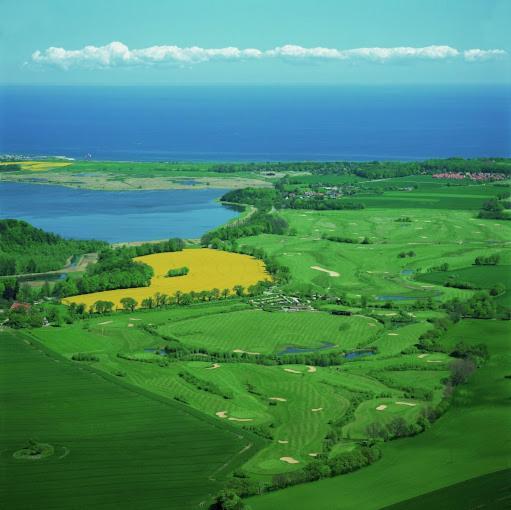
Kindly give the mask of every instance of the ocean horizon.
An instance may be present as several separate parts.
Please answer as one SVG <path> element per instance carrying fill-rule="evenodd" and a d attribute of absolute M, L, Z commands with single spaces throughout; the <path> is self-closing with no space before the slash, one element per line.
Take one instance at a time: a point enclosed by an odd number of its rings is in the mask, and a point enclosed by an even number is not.
<path fill-rule="evenodd" d="M 226 85 L 195 86 L 0 86 L 0 153 L 40 156 L 65 156 L 79 159 L 153 161 L 185 161 L 406 160 L 453 157 L 511 157 L 511 93 L 505 85 L 436 86 L 367 86 L 289 85 L 273 86 Z"/>

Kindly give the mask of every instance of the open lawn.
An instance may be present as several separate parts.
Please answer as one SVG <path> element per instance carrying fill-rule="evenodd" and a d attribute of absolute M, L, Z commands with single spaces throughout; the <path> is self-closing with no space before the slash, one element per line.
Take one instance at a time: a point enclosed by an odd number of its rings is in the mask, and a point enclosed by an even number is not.
<path fill-rule="evenodd" d="M 401 356 L 401 350 L 413 343 L 428 326 L 420 323 L 391 330 L 385 329 L 373 319 L 361 316 L 342 317 L 320 312 L 267 312 L 251 309 L 236 299 L 183 307 L 172 306 L 166 310 L 119 313 L 57 328 L 43 328 L 33 332 L 45 345 L 69 358 L 82 351 L 98 357 L 94 367 L 111 375 L 122 374 L 121 380 L 161 396 L 178 399 L 219 422 L 228 422 L 240 428 L 255 428 L 271 438 L 261 451 L 244 464 L 243 469 L 253 476 L 265 480 L 276 474 L 301 469 L 310 459 L 312 454 L 323 452 L 324 439 L 331 429 L 331 424 L 342 418 L 355 395 L 362 395 L 363 400 L 352 425 L 344 427 L 341 448 L 352 447 L 352 437 L 366 438 L 366 427 L 377 418 L 386 423 L 397 415 L 412 423 L 428 402 L 410 399 L 403 388 L 412 386 L 420 390 L 431 390 L 437 403 L 443 391 L 444 365 L 431 367 L 432 371 L 424 370 L 428 363 L 414 354 Z M 309 366 L 300 364 L 258 365 L 248 356 L 247 362 L 225 361 L 176 361 L 162 364 L 166 357 L 154 353 L 167 344 L 167 340 L 144 329 L 147 324 L 154 324 L 160 334 L 177 338 L 186 345 L 229 352 L 236 351 L 274 353 L 287 346 L 319 347 L 324 342 L 338 342 L 337 350 L 347 350 L 370 343 L 380 349 L 380 354 L 332 367 Z M 405 367 L 414 384 L 392 380 L 394 366 Z M 388 412 L 383 415 L 374 409 L 384 401 L 388 406 Z M 440 360 L 447 358 L 444 354 L 434 353 L 430 357 Z M 291 457 L 298 463 L 292 464 L 282 461 L 282 457 Z M 395 403 L 412 401 L 413 407 Z"/>
<path fill-rule="evenodd" d="M 83 303 L 89 307 L 99 300 L 104 300 L 114 302 L 116 308 L 121 308 L 120 300 L 124 297 L 131 297 L 137 300 L 140 307 L 142 300 L 158 293 L 174 296 L 178 291 L 183 292 L 210 290 L 216 288 L 220 291 L 227 288 L 232 294 L 234 285 L 241 285 L 246 288 L 268 278 L 263 262 L 248 256 L 205 248 L 200 249 L 188 249 L 177 252 L 153 254 L 133 259 L 148 264 L 154 269 L 154 276 L 149 287 L 114 290 L 68 297 L 63 300 L 64 303 Z M 189 273 L 184 276 L 169 278 L 166 273 L 171 269 L 185 266 L 189 268 Z"/>
<path fill-rule="evenodd" d="M 331 349 L 350 350 L 367 345 L 377 334 L 381 328 L 377 321 L 364 317 L 342 317 L 320 312 L 268 312 L 257 310 L 248 310 L 208 317 L 202 317 L 184 321 L 174 324 L 170 323 L 159 329 L 161 333 L 176 337 L 186 345 L 193 347 L 205 347 L 210 350 L 229 352 L 236 350 L 266 354 L 278 353 L 287 347 L 310 348 L 319 348 L 328 343 Z M 368 327 L 370 322 L 375 327 Z"/>
<path fill-rule="evenodd" d="M 242 244 L 261 247 L 276 257 L 280 263 L 289 267 L 292 275 L 291 289 L 296 289 L 326 292 L 345 292 L 352 296 L 365 295 L 371 299 L 398 301 L 435 297 L 442 299 L 453 297 L 471 296 L 472 291 L 444 287 L 413 279 L 414 273 L 423 273 L 444 263 L 448 263 L 451 269 L 455 270 L 470 266 L 478 255 L 500 254 L 502 264 L 511 264 L 511 252 L 507 241 L 511 238 L 511 222 L 476 219 L 473 214 L 465 211 L 442 211 L 398 208 L 394 209 L 368 209 L 357 211 L 313 211 L 285 210 L 280 213 L 297 233 L 293 236 L 263 235 L 241 239 Z M 358 243 L 342 243 L 325 240 L 322 236 L 339 236 L 354 239 Z M 371 244 L 357 244 L 367 237 Z M 409 222 L 396 221 L 402 217 L 410 218 Z M 331 272 L 318 271 L 316 266 Z"/>
<path fill-rule="evenodd" d="M 483 337 L 491 352 L 491 360 L 475 373 L 468 384 L 459 388 L 451 409 L 427 431 L 417 437 L 390 442 L 383 445 L 383 458 L 373 465 L 351 474 L 295 487 L 256 498 L 251 498 L 248 502 L 254 510 L 281 508 L 332 510 L 375 510 L 473 478 L 510 467 L 509 460 L 510 453 L 509 444 L 511 440 L 508 405 L 509 393 L 509 380 L 504 377 L 509 374 L 511 358 L 508 346 L 508 323 L 504 321 L 486 321 L 464 320 L 449 333 L 453 342 L 463 339 L 469 342 L 479 343 Z M 425 506 L 408 506 L 405 501 L 399 508 L 432 508 Z M 462 508 L 454 504 L 448 508 Z"/>
<path fill-rule="evenodd" d="M 511 470 L 506 469 L 467 480 L 396 504 L 385 508 L 385 510 L 428 510 L 433 508 L 437 510 L 463 510 L 475 508 L 487 508 L 495 510 L 509 509 L 511 497 Z"/>
<path fill-rule="evenodd" d="M 56 355 L 46 353 L 26 335 L 14 332 L 0 332 L 1 373 L 0 397 L 3 407 L 0 429 L 1 500 L 4 507 L 13 509 L 128 508 L 193 508 L 216 491 L 223 476 L 242 462 L 250 449 L 256 450 L 257 440 L 247 438 L 223 424 L 196 415 L 167 399 L 152 396 L 124 383 L 116 382 Z M 55 454 L 40 460 L 14 459 L 13 453 L 23 448 L 30 439 L 52 445 Z"/>

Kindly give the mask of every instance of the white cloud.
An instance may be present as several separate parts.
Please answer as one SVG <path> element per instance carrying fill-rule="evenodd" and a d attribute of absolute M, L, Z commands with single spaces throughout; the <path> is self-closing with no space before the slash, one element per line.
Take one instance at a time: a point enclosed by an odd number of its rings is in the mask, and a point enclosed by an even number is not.
<path fill-rule="evenodd" d="M 120 42 L 113 42 L 104 46 L 87 46 L 78 50 L 67 50 L 63 48 L 51 47 L 43 51 L 35 51 L 32 55 L 32 61 L 39 64 L 53 65 L 66 69 L 74 67 L 91 68 L 107 68 L 127 66 L 147 66 L 161 64 L 191 65 L 216 60 L 228 60 L 232 61 L 270 59 L 277 59 L 301 61 L 312 60 L 351 60 L 381 62 L 421 59 L 426 60 L 436 60 L 455 59 L 463 56 L 468 62 L 486 60 L 506 55 L 506 51 L 499 49 L 488 50 L 474 49 L 463 51 L 444 45 L 433 45 L 425 47 L 409 47 L 340 49 L 319 47 L 307 48 L 296 45 L 286 45 L 267 50 L 252 48 L 242 49 L 235 47 L 216 48 L 182 47 L 171 45 L 154 46 L 138 49 L 132 49 Z"/>
<path fill-rule="evenodd" d="M 487 50 L 475 49 L 471 49 L 464 52 L 464 56 L 465 60 L 470 61 L 487 60 L 502 57 L 508 54 L 506 51 L 501 49 L 493 49 Z"/>

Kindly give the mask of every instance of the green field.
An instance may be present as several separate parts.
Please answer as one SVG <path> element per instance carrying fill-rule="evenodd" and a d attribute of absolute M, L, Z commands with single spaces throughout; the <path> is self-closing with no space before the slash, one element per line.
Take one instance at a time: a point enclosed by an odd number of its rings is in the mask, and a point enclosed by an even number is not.
<path fill-rule="evenodd" d="M 364 403 L 352 423 L 343 429 L 344 438 L 334 451 L 353 446 L 352 438 L 365 438 L 365 427 L 383 414 L 374 410 L 378 405 L 387 404 L 385 423 L 398 416 L 413 423 L 422 409 L 431 403 L 407 398 L 402 387 L 411 385 L 393 382 L 386 383 L 396 364 L 407 366 L 417 388 L 432 391 L 433 404 L 440 400 L 443 386 L 441 382 L 446 373 L 442 364 L 433 366 L 413 354 L 402 356 L 401 351 L 417 342 L 418 336 L 430 327 L 425 323 L 418 323 L 391 330 L 383 328 L 376 320 L 361 316 L 341 317 L 319 312 L 269 312 L 239 309 L 247 305 L 227 302 L 128 314 L 117 314 L 110 319 L 100 318 L 60 328 L 44 328 L 34 332 L 44 344 L 69 358 L 78 351 L 93 354 L 100 359 L 93 366 L 110 374 L 123 373 L 122 380 L 162 396 L 176 398 L 220 422 L 227 421 L 240 428 L 260 427 L 271 432 L 271 439 L 261 451 L 244 465 L 244 471 L 263 480 L 275 474 L 298 469 L 314 454 L 322 451 L 324 438 L 331 428 L 331 423 L 343 417 L 355 395 L 363 392 Z M 249 351 L 272 353 L 287 345 L 319 347 L 323 341 L 339 341 L 339 347 L 328 350 L 349 350 L 358 346 L 370 345 L 379 349 L 380 353 L 362 361 L 353 360 L 339 367 L 311 367 L 297 364 L 265 366 L 252 363 L 185 361 L 160 366 L 161 357 L 149 350 L 164 347 L 168 341 L 143 329 L 146 324 L 155 324 L 159 333 L 179 339 L 186 345 L 228 352 L 238 348 Z M 215 392 L 201 390 L 180 375 L 184 372 L 203 383 L 213 384 Z M 280 457 L 292 457 L 298 464 L 286 464 Z M 446 356 L 437 352 L 434 357 L 440 361 Z M 404 400 L 412 405 L 394 404 Z"/>
<path fill-rule="evenodd" d="M 406 510 L 412 508 L 416 510 L 428 510 L 432 508 L 439 510 L 464 510 L 468 508 L 491 508 L 495 510 L 501 510 L 509 508 L 509 501 L 511 497 L 511 488 L 509 484 L 511 477 L 511 470 L 507 469 L 458 483 L 388 507 L 384 510 Z"/>
<path fill-rule="evenodd" d="M 360 509 L 375 510 L 473 478 L 500 470 L 509 468 L 509 442 L 511 438 L 508 407 L 509 391 L 509 380 L 504 377 L 509 375 L 511 356 L 508 346 L 509 328 L 506 321 L 467 321 L 458 324 L 448 335 L 452 344 L 462 339 L 469 342 L 479 343 L 483 335 L 491 353 L 490 361 L 476 372 L 468 384 L 458 391 L 451 409 L 430 429 L 417 437 L 390 442 L 384 445 L 382 459 L 375 464 L 355 473 L 299 486 L 248 500 L 253 510 L 284 508 L 306 509 L 314 507 L 320 510 Z M 400 508 L 423 508 L 408 505 L 405 501 Z"/>
<path fill-rule="evenodd" d="M 243 461 L 248 452 L 239 453 L 250 444 L 256 449 L 254 441 L 227 427 L 192 414 L 167 399 L 153 397 L 124 384 L 117 383 L 39 348 L 25 334 L 2 332 L 0 336 L 1 370 L 0 399 L 3 404 L 0 441 L 2 483 L 0 499 L 11 509 L 46 508 L 58 509 L 81 508 L 116 508 L 121 500 L 123 508 L 192 508 L 215 492 L 227 471 Z M 13 459 L 13 453 L 23 447 L 29 439 L 51 444 L 55 450 L 54 456 L 39 460 Z"/>
<path fill-rule="evenodd" d="M 469 291 L 428 284 L 413 279 L 413 272 L 425 272 L 445 262 L 453 269 L 471 266 L 476 256 L 496 253 L 501 256 L 501 264 L 510 264 L 511 254 L 507 243 L 511 235 L 511 224 L 495 220 L 477 220 L 472 213 L 464 211 L 450 211 L 446 216 L 445 211 L 400 209 L 369 209 L 358 211 L 313 211 L 285 210 L 280 213 L 296 232 L 296 236 L 276 236 L 267 234 L 243 239 L 242 244 L 262 247 L 290 269 L 293 277 L 289 288 L 314 291 L 345 292 L 355 297 L 363 294 L 375 300 L 379 296 L 396 296 L 407 299 L 434 296 L 451 297 L 472 295 Z M 367 237 L 372 244 L 358 244 L 338 243 L 322 239 L 323 235 L 348 237 L 360 241 Z M 312 268 L 316 266 L 339 273 L 336 278 L 326 273 Z M 413 251 L 416 256 L 400 258 L 399 253 Z M 406 223 L 395 221 L 403 217 L 408 217 L 412 220 Z"/>
<path fill-rule="evenodd" d="M 248 310 L 207 317 L 201 317 L 169 324 L 160 328 L 161 333 L 176 337 L 186 345 L 193 347 L 205 347 L 210 350 L 230 352 L 236 349 L 265 354 L 277 353 L 288 347 L 311 348 L 319 348 L 324 344 L 333 344 L 332 347 L 346 351 L 365 346 L 378 334 L 380 327 L 377 321 L 363 317 L 341 317 L 319 312 L 315 313 L 303 312 L 288 313 L 283 311 L 270 313 L 257 310 Z M 369 327 L 368 322 L 372 322 L 374 327 Z"/>
<path fill-rule="evenodd" d="M 169 304 L 126 312 L 77 315 L 21 333 L 1 325 L 0 348 L 4 369 L 0 375 L 0 400 L 8 405 L 0 423 L 0 455 L 4 484 L 1 496 L 13 509 L 124 508 L 207 508 L 213 494 L 226 485 L 251 485 L 246 502 L 250 510 L 282 509 L 357 510 L 444 508 L 504 508 L 509 501 L 510 442 L 509 397 L 511 362 L 508 315 L 511 309 L 511 221 L 477 218 L 483 202 L 498 196 L 505 201 L 509 182 L 475 184 L 469 180 L 434 179 L 431 175 L 369 179 L 350 172 L 327 174 L 310 166 L 232 166 L 210 163 L 126 163 L 76 162 L 69 166 L 41 171 L 36 176 L 57 184 L 106 189 L 136 189 L 168 187 L 266 187 L 283 177 L 276 189 L 309 197 L 340 193 L 342 203 L 363 203 L 366 208 L 338 210 L 284 208 L 287 202 L 253 203 L 210 245 L 233 251 L 257 248 L 274 280 L 249 295 L 186 304 Z M 486 344 L 490 357 L 474 357 L 479 365 L 465 382 L 450 386 L 466 347 Z M 382 459 L 348 474 L 331 477 L 336 460 L 348 464 L 367 447 L 381 450 Z M 491 291 L 496 306 L 488 316 L 468 310 L 459 303 L 480 298 L 481 291 Z M 44 445 L 45 459 L 26 459 L 12 457 L 32 440 Z M 496 266 L 475 266 L 476 257 L 500 256 Z M 279 490 L 281 486 L 311 480 L 313 470 L 321 469 L 321 480 Z M 6 178 L 25 179 L 34 172 L 13 170 Z M 447 281 L 469 282 L 474 288 L 466 289 L 445 285 Z M 250 217 L 260 209 L 264 213 L 258 225 L 250 224 Z M 43 301 L 43 310 L 64 306 Z M 263 189 L 253 196 L 269 196 Z"/>

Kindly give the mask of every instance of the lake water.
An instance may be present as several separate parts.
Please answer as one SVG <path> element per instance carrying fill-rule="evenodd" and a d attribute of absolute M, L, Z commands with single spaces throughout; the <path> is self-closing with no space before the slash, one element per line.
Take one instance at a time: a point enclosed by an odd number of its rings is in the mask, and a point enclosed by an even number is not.
<path fill-rule="evenodd" d="M 55 186 L 13 183 L 0 183 L 0 218 L 12 218 L 24 220 L 39 228 L 71 238 L 104 240 L 110 242 L 143 241 L 147 240 L 164 239 L 171 237 L 197 238 L 207 231 L 228 221 L 239 213 L 214 201 L 227 191 L 219 189 L 195 190 L 119 191 L 114 192 L 77 189 Z"/>
<path fill-rule="evenodd" d="M 511 156 L 511 88 L 503 86 L 226 86 L 80 87 L 76 86 L 0 87 L 0 153 L 16 153 L 36 155 L 65 155 L 81 159 L 90 153 L 95 160 L 253 160 L 333 160 L 414 159 L 456 156 Z"/>

